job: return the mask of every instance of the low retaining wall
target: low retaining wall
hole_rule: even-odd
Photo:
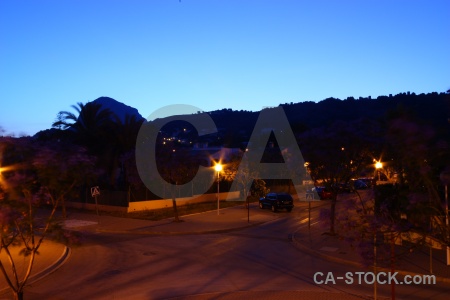
[[[115,212],[132,212],[146,210],[151,210],[164,208],[168,207],[172,207],[172,199],[163,199],[159,200],[150,200],[146,201],[130,202],[127,207],[121,206],[102,205],[98,205],[98,211]],[[217,194],[209,194],[195,195],[191,197],[179,198],[176,199],[178,207],[179,206],[196,203],[209,202],[217,201]],[[96,210],[96,204],[89,203],[69,202],[69,201],[65,203],[67,207],[90,210]],[[220,193],[219,196],[220,201],[226,200],[228,196],[230,200],[237,200],[240,198],[240,194],[239,190],[234,192],[230,192]]]
[[[162,199],[160,200],[154,200],[134,202],[129,202],[128,212],[157,209],[169,207],[172,207],[172,199]],[[177,205],[183,205],[196,203],[209,202],[217,201],[217,194],[203,194],[201,195],[195,195],[191,197],[179,198],[176,199]],[[223,201],[229,197],[233,200],[238,200],[240,196],[239,190],[234,192],[219,193],[219,200]]]

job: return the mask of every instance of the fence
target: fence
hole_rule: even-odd
[[[100,211],[117,212],[133,212],[137,211],[159,209],[168,207],[172,207],[172,199],[159,199],[143,201],[134,201],[128,202],[128,193],[121,191],[101,191],[101,195],[97,196],[97,206]],[[196,195],[189,197],[176,198],[177,205],[184,205],[196,203],[209,202],[217,201],[217,193],[206,194]],[[65,206],[76,208],[90,210],[96,210],[96,205],[94,197],[85,197],[84,201],[67,201]],[[239,190],[234,192],[227,192],[219,193],[219,200],[222,201],[228,198],[235,200],[241,199]]]

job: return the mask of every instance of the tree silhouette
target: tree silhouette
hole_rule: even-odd
[[[108,152],[110,157],[109,160],[111,163],[111,174],[112,174],[110,182],[112,186],[116,183],[117,175],[113,170],[120,170],[120,174],[123,177],[120,183],[131,185],[136,185],[138,181],[134,177],[132,174],[137,174],[135,163],[133,164],[127,163],[130,159],[134,162],[134,150],[138,133],[145,119],[137,120],[136,116],[126,115],[124,122],[118,120],[114,127],[114,134],[109,143]],[[128,181],[129,178],[131,182]]]
[[[331,205],[329,214],[330,220],[330,234],[335,234],[335,214],[338,195],[341,191],[343,186],[348,186],[350,180],[358,175],[373,159],[373,148],[376,144],[372,141],[376,139],[377,134],[375,125],[365,120],[361,120],[356,122],[337,122],[328,127],[324,127],[306,132],[299,138],[303,155],[309,163],[308,167],[311,177],[315,182],[319,182],[332,192],[333,196],[331,200]]]
[[[227,164],[223,172],[223,176],[226,180],[231,181],[235,181],[241,189],[241,196],[243,201],[247,200],[248,191],[247,187],[254,179],[259,178],[255,168],[251,168],[248,161],[243,165],[241,163],[242,155],[234,155]],[[241,168],[241,172],[238,173],[239,168]]]
[[[58,119],[51,125],[56,128],[59,127],[72,132],[74,136],[75,143],[85,147],[93,155],[97,156],[97,166],[107,174],[106,182],[111,186],[115,188],[121,167],[120,164],[120,158],[124,153],[132,148],[142,121],[138,121],[135,116],[131,117],[128,115],[123,123],[111,110],[104,108],[98,103],[90,102],[86,104],[80,103],[72,106],[77,114],[71,112],[65,111],[58,113]]]
[[[261,179],[259,179],[259,175],[257,171],[257,167],[250,165],[252,164],[248,161],[244,163],[242,160],[243,153],[238,155],[233,155],[230,160],[226,163],[226,167],[223,172],[223,177],[225,180],[232,181],[236,182],[238,187],[241,189],[241,199],[245,202],[245,206],[248,207],[249,203],[249,198],[248,196],[250,191],[247,190],[247,188],[253,181],[253,185],[251,185],[251,192],[260,197],[264,196],[269,190],[266,188],[265,181]]]
[[[86,147],[93,154],[97,155],[103,153],[109,141],[113,136],[114,121],[118,118],[108,109],[102,108],[101,104],[90,102],[86,104],[80,102],[76,105],[71,105],[77,114],[67,111],[58,112],[58,120],[51,125],[56,128],[59,127],[70,130],[75,136],[75,142]]]
[[[53,144],[40,145],[32,163],[35,169],[37,175],[37,179],[40,186],[41,192],[48,199],[52,206],[61,207],[62,209],[63,218],[66,218],[66,208],[65,204],[67,196],[72,196],[77,188],[90,181],[95,174],[95,160],[93,156],[88,155],[85,149],[81,147],[64,143],[51,143]]]
[[[402,114],[389,121],[386,146],[384,150],[385,156],[390,158],[390,162],[397,171],[399,179],[397,185],[407,191],[407,206],[403,212],[414,226],[416,231],[420,233],[423,237],[432,236],[448,244],[448,228],[446,228],[442,200],[437,187],[440,185],[439,178],[440,172],[448,167],[450,159],[450,140],[443,136],[438,136],[435,131],[430,125],[422,123],[410,115]]]
[[[70,106],[77,112],[77,114],[67,111],[62,111],[58,113],[57,121],[52,124],[52,127],[57,127],[59,126],[63,129],[71,128],[79,133],[87,136],[94,135],[108,126],[109,126],[113,118],[113,113],[108,109],[102,108],[101,104],[90,102],[84,104],[78,101],[77,105]]]
[[[199,163],[190,153],[189,149],[178,148],[159,146],[157,146],[157,152],[156,156],[157,160],[157,171],[169,185],[170,193],[172,200],[175,222],[180,222],[176,201],[178,189],[178,186],[188,183],[197,174]]]
[[[72,174],[72,169],[81,166],[85,160],[80,153],[74,156],[66,156],[66,162],[62,162],[55,156],[56,152],[37,146],[30,138],[12,139],[1,138],[0,147],[2,170],[0,174],[0,187],[3,191],[0,206],[0,251],[4,251],[9,263],[0,260],[0,270],[16,299],[23,299],[24,288],[31,275],[32,269],[43,241],[51,236],[68,238],[72,236],[62,234],[62,230],[55,217],[55,213],[59,203],[67,192],[61,192],[61,189],[74,187],[74,183],[68,180],[68,176],[82,176],[82,174]],[[19,270],[17,266],[17,257],[14,253],[20,250],[19,255],[24,257],[19,259],[25,263],[25,269]],[[37,218],[38,208],[42,208],[43,204],[48,204],[49,209],[41,209]],[[60,188],[60,192],[54,191]],[[50,171],[54,168],[54,172]]]

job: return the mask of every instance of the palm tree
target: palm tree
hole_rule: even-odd
[[[57,121],[52,124],[52,127],[66,129],[73,129],[81,142],[88,142],[86,146],[90,147],[89,142],[98,143],[100,137],[104,137],[110,130],[114,122],[115,116],[109,109],[102,108],[101,104],[90,102],[86,104],[80,102],[76,105],[70,106],[75,109],[78,115],[68,111],[62,111],[58,113]]]
[[[76,113],[65,111],[59,112],[56,120],[52,125],[52,127],[70,130],[74,133],[75,141],[89,149],[90,153],[98,157],[98,167],[106,172],[108,184],[113,187],[116,187],[118,177],[120,169],[120,159],[124,154],[133,150],[135,146],[137,136],[144,119],[139,119],[134,115],[126,115],[124,122],[116,115],[111,110],[103,108],[100,103],[90,102],[86,104],[78,103],[72,106]]]
[[[55,128],[59,128],[64,129],[73,135],[74,142],[87,148],[89,153],[97,157],[97,168],[104,171],[111,178],[114,171],[114,164],[111,160],[110,147],[115,144],[117,123],[118,118],[111,110],[103,108],[102,105],[94,102],[89,102],[85,104],[80,102],[75,105],[70,106],[77,112],[62,111],[58,113],[57,120],[51,125]]]

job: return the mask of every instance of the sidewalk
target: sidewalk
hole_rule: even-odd
[[[39,249],[39,253],[36,257],[33,266],[31,275],[26,284],[30,284],[39,280],[55,271],[60,266],[70,257],[70,248],[58,243],[48,240],[44,240]],[[22,279],[28,265],[28,257],[24,257],[23,255],[19,255],[19,251],[24,247],[13,247],[10,249],[12,256],[13,256],[17,271]],[[0,295],[10,288],[9,287],[2,273],[0,276]],[[11,268],[6,255],[3,250],[0,256],[1,260],[4,265],[6,270],[11,274]]]

